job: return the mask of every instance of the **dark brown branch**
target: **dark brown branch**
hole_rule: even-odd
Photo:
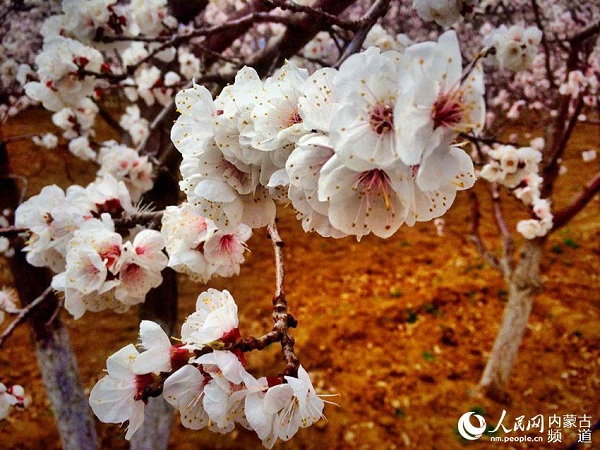
[[[102,104],[96,101],[95,103],[98,107],[100,117],[112,128],[116,131],[122,136],[126,136],[129,134],[121,126],[119,122],[114,118],[111,115],[104,107]]]
[[[164,211],[151,211],[149,212],[143,212],[131,214],[124,214],[122,218],[113,218],[116,228],[130,228],[136,225],[141,225],[151,229],[160,229],[161,225],[161,222]]]
[[[355,31],[359,30],[361,25],[360,21],[350,21],[339,18],[337,15],[326,12],[321,9],[294,3],[290,3],[282,0],[261,0],[266,4],[274,8],[278,7],[283,10],[288,10],[297,13],[304,13],[316,20],[330,25],[334,25],[340,28]]]
[[[17,316],[8,326],[5,330],[0,337],[0,348],[9,336],[13,333],[17,326],[24,322],[32,311],[43,302],[52,291],[52,287],[50,285],[42,294],[35,299],[20,310]]]
[[[334,65],[334,67],[339,68],[342,63],[350,56],[360,50],[370,30],[375,24],[379,18],[385,15],[389,7],[390,0],[377,0],[366,13],[358,22],[358,30],[350,43],[346,48],[343,54]]]
[[[281,333],[277,330],[272,330],[272,331],[258,338],[254,337],[248,337],[239,339],[233,343],[227,343],[219,350],[234,350],[238,349],[245,352],[256,350],[262,350],[272,343],[281,341]]]
[[[476,247],[479,253],[491,267],[501,271],[500,264],[496,256],[492,254],[483,241],[479,230],[481,214],[480,210],[479,201],[476,193],[472,189],[468,191],[468,195],[470,202],[470,216],[469,239]]]
[[[0,228],[0,236],[9,236],[16,235],[22,233],[26,233],[30,231],[28,228],[10,226],[8,227]]]
[[[599,171],[586,186],[584,190],[576,197],[572,201],[568,206],[554,214],[553,224],[551,232],[554,232],[571,221],[594,197],[594,196],[600,192],[600,173]]]
[[[476,136],[470,134],[464,133],[459,133],[459,136],[468,140],[471,142],[491,146],[495,144],[504,145],[513,145],[515,144],[504,141],[498,139],[494,137],[490,137]]]
[[[550,84],[552,90],[556,89],[556,84],[554,79],[554,75],[551,68],[551,61],[550,63],[551,54],[549,46],[547,39],[544,25],[542,21],[542,16],[537,0],[531,0],[533,10],[537,27],[539,28],[542,33],[541,43],[544,50],[545,63],[546,77]]]
[[[269,75],[272,68],[281,66],[286,59],[298,53],[318,32],[323,30],[328,24],[319,23],[310,17],[306,17],[296,22],[288,24],[287,30],[279,39],[275,39],[261,52],[246,65],[254,67],[261,78]],[[317,0],[311,7],[334,15],[339,14],[357,0]]]
[[[31,139],[35,137],[43,137],[45,133],[31,133],[29,134],[19,135],[13,136],[6,138],[3,139],[3,142],[6,144],[23,140],[27,140]]]
[[[559,160],[563,154],[569,141],[584,105],[583,98],[582,93],[577,100],[573,112],[569,118],[569,109],[570,99],[565,97],[563,106],[555,123],[556,125],[567,123],[562,129],[557,126],[553,138],[553,144],[550,153],[546,155],[542,162],[544,165],[542,171],[542,175],[544,180],[541,192],[541,198],[547,198],[551,196],[554,184],[559,172]]]

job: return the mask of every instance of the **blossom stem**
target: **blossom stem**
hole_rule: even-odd
[[[297,322],[287,309],[287,302],[284,292],[284,277],[285,273],[283,259],[282,250],[284,243],[280,238],[276,224],[274,223],[268,227],[268,233],[274,249],[276,269],[276,288],[275,295],[273,299],[273,311],[272,315],[274,322],[273,330],[278,332],[281,337],[281,343],[283,356],[287,366],[284,375],[296,377],[299,366],[299,361],[294,352],[294,339],[290,334],[288,329],[297,326]]]

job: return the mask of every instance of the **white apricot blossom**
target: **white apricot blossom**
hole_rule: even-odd
[[[136,360],[140,355],[134,345],[130,344],[107,358],[107,369],[108,375],[104,377],[95,384],[90,393],[89,403],[95,415],[104,423],[122,423],[129,420],[127,432],[125,437],[128,441],[142,425],[144,421],[145,404],[141,397],[142,390],[148,385],[152,378],[138,375],[134,373],[133,368]]]
[[[196,304],[196,311],[190,315],[182,326],[182,341],[189,346],[200,349],[206,345],[218,340],[238,333],[237,329],[239,324],[237,305],[230,293],[226,290],[220,291],[210,288],[205,292],[201,293],[198,298]]]

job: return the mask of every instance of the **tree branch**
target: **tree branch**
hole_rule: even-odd
[[[503,241],[503,255],[500,261],[500,266],[505,277],[508,279],[514,268],[514,256],[515,246],[513,237],[506,224],[501,204],[499,189],[497,183],[491,183],[490,187],[492,198],[492,203],[495,220]]]
[[[472,189],[468,191],[468,195],[470,202],[470,223],[468,239],[473,243],[480,254],[490,266],[502,272],[499,261],[496,256],[491,253],[483,241],[480,234],[479,228],[481,215],[478,197]]]
[[[554,183],[559,173],[558,161],[562,156],[564,152],[578,120],[578,117],[584,107],[583,96],[581,93],[577,100],[571,116],[567,120],[569,109],[570,99],[566,98],[563,104],[563,108],[554,124],[560,124],[567,123],[562,128],[558,127],[555,131],[553,139],[553,143],[550,153],[541,161],[545,164],[542,171],[542,175],[544,180],[541,192],[541,198],[546,198],[550,197],[552,192]]]
[[[0,337],[0,349],[4,343],[9,336],[13,333],[17,326],[24,322],[28,316],[37,306],[41,304],[52,291],[52,287],[50,285],[42,294],[35,299],[20,310],[17,316],[8,326],[5,330]]]
[[[541,30],[542,34],[541,42],[544,50],[545,62],[546,77],[550,84],[552,90],[556,89],[556,85],[550,62],[551,54],[548,43],[546,35],[545,28],[542,21],[542,17],[539,6],[536,0],[531,0],[533,10],[537,27]]]
[[[269,75],[272,68],[282,65],[286,59],[297,53],[320,31],[324,28],[324,24],[314,20],[312,17],[307,17],[297,22],[288,24],[287,30],[279,39],[275,39],[251,60],[246,65],[254,67],[261,78]],[[339,14],[357,0],[317,0],[311,7],[331,14]]]
[[[261,0],[266,4],[274,8],[279,8],[283,10],[288,10],[297,13],[304,13],[310,16],[314,19],[320,22],[324,22],[330,25],[334,25],[340,28],[349,30],[356,31],[360,28],[361,24],[359,21],[351,21],[340,19],[337,15],[328,13],[322,9],[295,3],[291,3],[281,0]]]
[[[276,269],[276,286],[275,295],[273,299],[273,313],[272,315],[274,322],[273,330],[279,332],[281,336],[281,343],[283,356],[287,366],[284,375],[296,377],[299,365],[299,361],[294,352],[294,339],[289,333],[289,329],[296,326],[297,322],[292,315],[288,313],[287,307],[287,303],[284,292],[284,275],[285,273],[282,252],[284,244],[280,237],[275,222],[268,227],[268,233],[274,249]]]
[[[359,51],[370,30],[380,17],[384,16],[389,8],[390,0],[377,0],[358,22],[358,30],[342,55],[333,67],[338,68],[351,55]]]
[[[576,197],[572,201],[568,206],[554,214],[553,224],[551,232],[554,232],[562,227],[572,220],[594,197],[600,190],[600,172],[598,172],[586,186],[584,190]]]

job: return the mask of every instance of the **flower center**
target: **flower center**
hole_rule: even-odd
[[[358,182],[363,188],[364,193],[369,196],[378,196],[381,194],[383,198],[388,212],[391,208],[388,190],[390,187],[390,179],[385,171],[378,169],[374,169],[372,170],[363,172],[360,176]]]
[[[434,129],[443,126],[448,128],[452,128],[459,124],[463,121],[465,109],[462,99],[462,92],[458,89],[454,89],[448,92],[441,93],[433,106],[432,117],[434,124]]]
[[[393,110],[391,106],[383,104],[377,104],[373,109],[370,116],[369,121],[370,126],[373,131],[378,134],[383,134],[393,130]]]
[[[300,123],[302,123],[302,118],[299,113],[297,108],[293,110],[293,111],[288,118],[287,123],[288,121],[288,126],[291,126]]]

